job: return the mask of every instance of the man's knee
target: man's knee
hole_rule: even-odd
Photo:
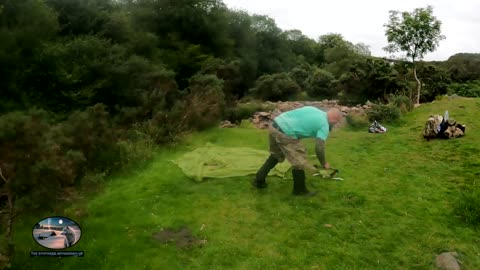
[[[270,155],[271,153],[270,158],[274,158],[276,159],[278,163],[282,163],[285,159],[285,156],[282,154],[276,153],[271,151],[270,153]]]

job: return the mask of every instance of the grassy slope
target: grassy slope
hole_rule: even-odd
[[[265,150],[267,143],[266,132],[248,127],[221,130],[216,129],[194,135],[183,144],[173,148],[160,150],[155,160],[148,168],[109,181],[106,190],[86,202],[88,217],[78,218],[84,234],[81,240],[72,250],[85,250],[85,258],[28,258],[28,250],[41,250],[31,238],[31,224],[46,215],[24,220],[14,236],[18,244],[15,268],[22,269],[120,269],[434,269],[433,262],[435,255],[443,251],[458,251],[464,269],[480,269],[480,243],[478,232],[464,225],[454,216],[452,209],[462,189],[473,181],[479,165],[480,134],[479,130],[480,99],[458,99],[425,105],[404,117],[405,123],[397,127],[388,127],[390,132],[382,135],[344,129],[333,132],[328,142],[327,150],[329,162],[340,169],[344,182],[327,181],[309,177],[308,186],[320,192],[315,198],[297,198],[290,196],[291,180],[269,178],[269,189],[261,192],[251,189],[249,182],[251,177],[220,179],[197,183],[186,178],[170,160],[207,142],[228,146],[249,146]],[[467,124],[467,136],[461,139],[425,141],[420,136],[426,118],[431,114],[442,114],[447,108],[451,117]],[[151,240],[151,234],[165,227],[174,227],[186,224],[198,236],[209,241],[205,247],[183,250],[177,249],[174,244],[162,244]],[[305,143],[312,151],[312,142]]]

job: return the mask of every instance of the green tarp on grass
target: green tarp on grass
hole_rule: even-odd
[[[251,175],[255,174],[269,156],[269,152],[245,147],[225,147],[217,146],[209,143],[204,147],[198,148],[191,152],[187,153],[173,162],[178,165],[187,176],[197,181],[202,181],[206,178],[224,178]],[[286,161],[278,164],[268,175],[275,175],[281,177],[285,177],[290,168],[290,164]]]

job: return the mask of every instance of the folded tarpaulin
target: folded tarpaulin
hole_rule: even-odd
[[[206,178],[224,178],[251,175],[255,174],[269,156],[269,152],[245,147],[225,147],[217,146],[209,143],[204,147],[198,148],[191,152],[185,154],[172,162],[178,165],[187,176],[197,181],[202,181]],[[277,165],[269,174],[284,178],[290,167],[289,163],[286,161]]]

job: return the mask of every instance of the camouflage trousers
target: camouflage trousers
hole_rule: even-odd
[[[302,143],[297,139],[290,137],[278,130],[269,125],[269,150],[272,155],[281,163],[286,159],[292,164],[293,169],[306,170],[314,173],[317,169],[307,160],[307,155],[306,150]]]

